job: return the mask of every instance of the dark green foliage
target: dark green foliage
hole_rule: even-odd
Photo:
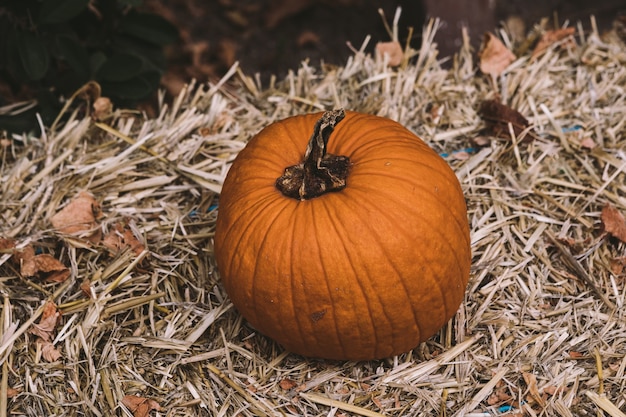
[[[163,47],[178,38],[178,30],[163,17],[137,10],[143,0],[112,0],[93,2],[86,0],[5,0],[0,3],[0,83],[24,97],[39,99],[39,105],[27,114],[9,117],[0,115],[0,130],[5,129],[11,131],[24,130],[25,126],[35,127],[34,113],[39,112],[45,122],[54,118],[61,105],[58,98],[68,96],[92,79],[101,85],[103,95],[109,97],[117,104],[131,104],[136,101],[148,98],[157,89],[166,65]],[[8,104],[6,98],[0,97],[0,106]],[[52,97],[56,97],[56,105],[50,105]],[[21,117],[29,120],[14,120]]]

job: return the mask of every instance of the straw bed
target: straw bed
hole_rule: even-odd
[[[602,211],[609,204],[626,215],[626,47],[622,41],[577,28],[574,47],[551,46],[535,58],[529,52],[518,57],[501,75],[493,78],[478,71],[474,53],[465,44],[448,67],[442,66],[432,39],[437,22],[426,27],[420,49],[407,48],[403,65],[390,67],[385,58],[358,51],[341,67],[303,65],[284,80],[264,86],[235,67],[217,84],[192,83],[171,103],[162,102],[160,114],[151,120],[136,112],[118,110],[96,122],[84,115],[86,107],[76,98],[58,123],[40,136],[22,135],[3,141],[1,168],[0,337],[0,415],[57,416],[159,415],[164,416],[444,416],[598,415],[623,416],[626,409],[626,262],[625,243],[603,231]],[[455,318],[439,334],[407,354],[381,361],[336,363],[307,359],[288,353],[250,328],[227,300],[212,258],[212,239],[222,183],[230,163],[251,136],[270,123],[291,115],[340,107],[394,118],[425,139],[456,171],[467,197],[472,240],[473,268],[466,299]],[[478,113],[482,101],[496,98],[527,117],[534,139],[521,143],[522,136],[492,137]],[[52,219],[64,209],[81,226],[71,237]],[[32,277],[22,273],[26,263],[36,269]],[[497,34],[511,47],[505,32]]]

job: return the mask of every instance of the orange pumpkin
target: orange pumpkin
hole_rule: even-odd
[[[293,352],[307,356],[331,359],[367,360],[387,357],[410,350],[437,332],[455,313],[463,299],[470,272],[470,242],[465,201],[458,179],[445,161],[418,137],[395,121],[371,115],[337,110],[331,112],[294,116],[270,125],[253,138],[235,159],[223,185],[215,234],[215,256],[224,286],[234,305],[252,326]]]

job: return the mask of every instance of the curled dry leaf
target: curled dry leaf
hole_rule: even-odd
[[[155,400],[137,396],[133,395],[127,395],[122,399],[122,403],[132,412],[134,417],[147,417],[152,410],[160,411],[161,407]]]
[[[12,239],[0,238],[0,251],[5,251],[9,250],[9,251],[15,248],[15,241]]]
[[[59,232],[64,234],[82,238],[92,243],[98,243],[101,239],[101,232],[97,221],[102,215],[99,203],[95,199],[89,192],[80,192],[71,202],[51,218],[51,222],[54,228]]]
[[[569,353],[569,357],[572,359],[581,359],[585,357],[586,356],[582,353],[577,351],[570,351]]]
[[[601,220],[603,228],[609,234],[623,242],[626,242],[626,220],[619,210],[613,206],[609,204],[603,207],[601,214]]]
[[[590,149],[594,149],[596,146],[597,145],[593,139],[589,137],[584,137],[580,142],[580,146],[583,148]]]
[[[496,36],[489,32],[487,32],[484,37],[482,47],[479,53],[480,63],[479,65],[482,72],[494,76],[500,75],[516,58],[516,57]]]
[[[38,272],[44,281],[49,282],[64,282],[70,277],[70,270],[58,260],[51,255],[47,254],[41,254],[34,257],[34,261]]]
[[[100,97],[95,100],[92,106],[92,118],[97,121],[101,121],[106,119],[113,114],[113,104],[108,97]]]
[[[41,317],[39,323],[33,325],[29,332],[40,337],[44,341],[50,341],[53,339],[54,331],[59,321],[61,314],[54,302],[48,301],[44,306],[43,312]]]
[[[511,124],[515,136],[519,137],[522,133],[526,131],[521,138],[521,142],[528,142],[534,138],[534,134],[526,130],[529,126],[529,123],[525,117],[516,110],[495,100],[484,100],[481,105],[478,113],[485,122],[489,133],[497,137],[510,138],[509,124]]]
[[[41,349],[42,357],[48,362],[54,362],[60,359],[62,355],[54,346],[50,341],[45,341],[41,339],[37,342],[41,344]]]
[[[610,262],[610,267],[611,273],[612,273],[616,276],[620,276],[625,272],[626,268],[626,257],[620,257],[618,258],[612,259]]]
[[[530,373],[526,372],[522,372],[523,378],[528,388],[530,396],[542,407],[546,406],[545,405],[545,400],[540,393],[538,387],[537,380],[536,376]]]
[[[391,66],[397,66],[401,64],[404,56],[404,52],[399,42],[395,41],[389,42],[378,42],[376,46],[376,52],[382,56],[387,55],[388,57],[388,64]]]
[[[20,393],[20,391],[14,388],[10,387],[8,387],[7,392],[7,398],[12,398],[16,396]]]
[[[543,387],[543,392],[552,396],[567,392],[567,387],[563,386],[560,386],[548,385]]]
[[[30,244],[22,249],[13,251],[13,258],[20,266],[20,272],[23,277],[38,277],[47,282],[63,282],[69,278],[70,272],[68,268],[58,260],[51,255],[47,254],[43,254],[35,255],[35,250]]]
[[[570,47],[574,46],[575,42],[572,35],[575,33],[575,28],[570,27],[547,31],[543,34],[541,38],[535,47],[531,56],[532,59],[540,55],[547,49],[552,45],[563,40],[567,39],[563,44],[563,46]]]
[[[94,294],[91,287],[91,282],[89,278],[85,278],[82,283],[81,282],[80,288],[84,295],[88,297],[89,298],[95,298]]]
[[[117,223],[112,230],[109,231],[102,240],[102,244],[114,253],[117,253],[127,248],[133,251],[134,254],[138,256],[140,254],[145,250],[145,246],[136,238],[133,232],[127,224],[121,223]]]
[[[494,393],[489,396],[487,400],[487,404],[492,406],[495,405],[499,405],[503,404],[508,403],[514,398],[507,393],[508,387],[499,387]]]
[[[285,378],[280,381],[279,385],[283,390],[287,391],[297,386],[297,382],[289,378]]]

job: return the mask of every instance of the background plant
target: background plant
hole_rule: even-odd
[[[12,131],[24,131],[36,126],[34,112],[40,113],[45,123],[54,119],[61,105],[61,100],[90,80],[98,82],[102,88],[102,94],[111,98],[118,104],[129,103],[148,98],[158,88],[161,76],[166,68],[164,46],[176,40],[179,30],[159,15],[140,11],[142,0],[5,0],[0,8],[0,84],[3,91],[0,105],[4,106],[14,99],[36,99],[36,105],[12,115],[0,115],[0,128]]]

